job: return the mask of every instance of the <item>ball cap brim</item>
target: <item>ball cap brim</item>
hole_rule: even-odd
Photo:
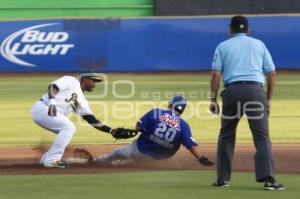
[[[96,73],[90,72],[88,73],[82,73],[79,75],[79,79],[81,79],[85,77],[92,79],[96,82],[100,82],[103,81],[102,76]]]

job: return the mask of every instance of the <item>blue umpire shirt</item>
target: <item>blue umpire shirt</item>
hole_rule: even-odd
[[[220,71],[223,75],[223,79],[224,85],[232,82],[241,81],[255,81],[264,84],[265,78],[263,75],[275,70],[275,66],[273,62],[272,58],[268,50],[263,42],[257,39],[248,36],[244,33],[238,33],[233,35],[233,37],[225,41],[220,43],[216,48],[212,64],[212,70]]]

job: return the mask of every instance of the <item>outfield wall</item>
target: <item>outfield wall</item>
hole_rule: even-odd
[[[155,11],[156,15],[165,16],[177,16],[179,15],[183,16],[192,15],[214,15],[237,14],[263,14],[296,13],[300,13],[300,0],[155,0]]]
[[[211,61],[216,45],[228,37],[228,26],[229,18],[222,17],[206,18],[169,18],[107,19],[69,19],[14,21],[0,21],[0,41],[1,45],[0,72],[74,72],[90,70],[105,72],[149,72],[174,71],[204,71],[210,69]],[[264,41],[272,54],[276,65],[278,69],[300,69],[300,60],[299,55],[300,49],[300,16],[294,16],[261,16],[259,17],[249,17],[252,35]]]

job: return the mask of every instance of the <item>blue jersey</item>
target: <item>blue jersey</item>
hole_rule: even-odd
[[[142,132],[137,141],[137,145],[139,150],[143,153],[152,157],[156,159],[166,159],[174,155],[178,150],[182,144],[188,149],[193,146],[198,144],[196,142],[192,137],[189,125],[176,113],[171,110],[153,109],[147,113],[138,121],[137,125]]]

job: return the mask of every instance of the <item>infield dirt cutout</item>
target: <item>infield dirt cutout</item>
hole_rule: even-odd
[[[147,171],[170,170],[215,170],[215,166],[211,167],[204,167],[183,147],[181,147],[178,153],[170,159],[151,164],[139,164],[112,166],[93,164],[75,164],[66,169],[44,168],[39,164],[39,159],[46,149],[43,147],[0,147],[0,175],[23,174],[75,174],[117,172],[132,172]],[[300,160],[299,156],[300,152],[300,144],[273,144],[273,155],[275,174],[300,174]],[[238,144],[235,148],[233,171],[250,172],[254,172],[254,159],[255,149],[253,144]],[[123,145],[85,145],[75,146],[73,145],[65,151],[65,157],[72,157],[75,148],[84,148],[90,151],[95,156],[111,152],[112,150],[122,146]],[[216,144],[201,144],[199,148],[201,153],[216,162]]]

